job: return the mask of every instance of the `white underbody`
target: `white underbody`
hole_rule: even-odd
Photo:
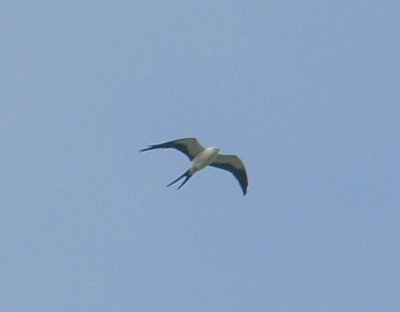
[[[190,172],[192,175],[197,172],[211,164],[216,157],[220,149],[215,147],[208,147],[198,154],[195,157],[192,162],[192,167],[190,168]]]

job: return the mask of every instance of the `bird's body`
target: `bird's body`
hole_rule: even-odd
[[[216,147],[211,147],[205,148],[198,143],[197,139],[193,138],[185,138],[149,146],[141,150],[142,152],[154,149],[167,148],[173,148],[178,150],[185,154],[192,162],[191,167],[183,174],[166,186],[172,185],[184,177],[185,179],[178,188],[179,189],[197,172],[208,166],[212,166],[229,171],[236,177],[242,189],[244,196],[247,191],[248,181],[246,171],[243,163],[236,155],[223,155],[219,154],[220,149]]]
[[[192,162],[192,166],[190,170],[191,170],[192,174],[203,169],[212,163],[215,158],[216,158],[218,153],[220,149],[216,147],[208,147],[196,155]]]

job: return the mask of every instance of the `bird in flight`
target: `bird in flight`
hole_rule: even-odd
[[[183,138],[159,144],[151,145],[140,150],[142,152],[156,149],[173,148],[185,154],[192,162],[191,167],[176,179],[167,185],[167,188],[181,179],[185,178],[178,188],[179,189],[196,173],[208,166],[219,168],[231,172],[238,181],[244,196],[247,193],[248,181],[246,170],[244,165],[240,158],[235,155],[225,155],[219,154],[220,149],[216,147],[204,147],[198,142],[196,138]]]

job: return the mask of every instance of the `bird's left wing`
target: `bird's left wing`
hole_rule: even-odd
[[[204,146],[200,145],[196,138],[181,138],[183,139],[179,139],[159,144],[151,145],[146,148],[139,150],[142,152],[154,149],[165,148],[173,148],[178,150],[185,154],[190,160],[194,160],[192,159],[199,153],[204,150]]]
[[[226,170],[232,173],[238,181],[242,189],[244,196],[247,193],[248,181],[246,170],[244,165],[240,158],[234,155],[222,155],[218,154],[214,161],[209,165],[211,166]]]

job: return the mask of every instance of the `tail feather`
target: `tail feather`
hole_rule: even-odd
[[[179,190],[191,177],[193,175],[190,173],[190,169],[189,169],[176,179],[172,181],[172,182],[167,185],[167,187],[168,187],[177,182],[181,179],[185,177],[185,179],[177,189]]]

